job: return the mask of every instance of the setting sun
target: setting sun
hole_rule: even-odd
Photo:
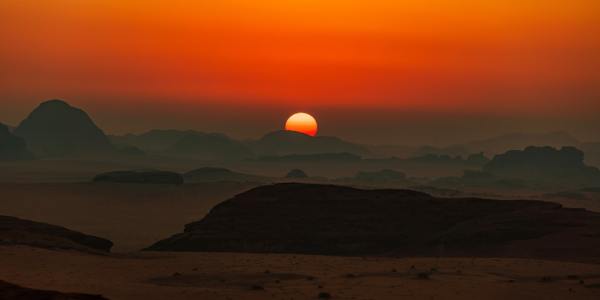
[[[299,112],[289,117],[285,125],[285,130],[299,132],[312,136],[315,136],[317,132],[318,128],[316,119],[310,115],[306,113]]]

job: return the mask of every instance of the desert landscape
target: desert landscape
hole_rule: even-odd
[[[259,300],[534,299],[600,299],[600,43],[599,0],[506,1],[502,0],[371,0],[367,1],[263,0],[193,1],[163,0],[0,0],[0,300]]]
[[[31,132],[29,138],[18,137],[19,130],[4,129],[0,175],[0,261],[1,299],[399,299],[476,299],[596,299],[600,293],[600,184],[600,170],[586,163],[585,153],[573,146],[525,146],[487,158],[481,151],[464,158],[433,154],[404,158],[381,158],[367,148],[332,138],[317,139],[300,133],[282,131],[269,134],[257,141],[235,142],[221,136],[160,130],[132,140],[129,146],[114,144],[84,112],[59,99],[42,103],[22,124]],[[179,138],[185,140],[185,155],[159,149],[164,142],[178,143]],[[35,139],[39,150],[25,146],[28,139]],[[60,118],[65,124],[47,123]],[[81,133],[70,128],[90,128]],[[214,157],[229,152],[228,157]]]

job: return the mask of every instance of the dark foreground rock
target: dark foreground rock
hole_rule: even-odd
[[[203,220],[186,225],[184,232],[153,244],[148,250],[175,251],[271,252],[340,255],[480,256],[555,258],[560,259],[577,259],[600,258],[600,214],[580,209],[568,209],[551,202],[519,200],[493,200],[470,198],[437,198],[423,193],[405,190],[362,190],[338,186],[302,184],[277,184],[257,188],[238,195],[216,206]]]
[[[0,299],[7,300],[108,300],[104,297],[99,295],[94,295],[75,293],[63,293],[55,291],[41,290],[27,288],[16,285],[0,280]]]
[[[58,226],[26,220],[8,216],[0,216],[0,245],[24,245],[43,248],[56,249],[68,249],[92,252],[109,252],[113,245],[111,241],[101,238],[77,232]]]
[[[99,174],[92,180],[95,182],[127,183],[152,184],[173,184],[178,185],[183,184],[184,180],[183,176],[179,173],[164,171],[157,171],[153,170],[147,171],[139,171],[134,170],[130,171],[116,171]]]

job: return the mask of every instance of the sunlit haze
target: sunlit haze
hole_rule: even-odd
[[[191,128],[208,131],[227,131],[235,136],[254,137],[278,128],[281,119],[295,111],[314,111],[321,116],[323,133],[374,142],[391,141],[383,129],[395,126],[402,141],[451,143],[459,133],[464,138],[473,138],[527,128],[537,131],[566,130],[587,140],[598,136],[590,128],[600,126],[597,116],[600,112],[600,43],[599,2],[595,0],[454,1],[446,0],[423,1],[261,0],[206,1],[28,0],[3,0],[0,4],[0,104],[0,121],[16,124],[41,100],[62,98],[91,112],[99,124],[109,132],[137,132],[156,127]]]

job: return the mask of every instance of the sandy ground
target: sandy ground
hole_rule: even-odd
[[[374,258],[265,254],[195,253],[137,253],[103,256],[67,251],[43,250],[20,246],[0,246],[0,279],[28,287],[73,292],[100,294],[114,300],[129,299],[317,299],[320,293],[329,293],[333,299],[593,299],[600,298],[600,265],[549,261],[514,259],[450,258]],[[428,278],[419,278],[421,273],[430,274]]]

